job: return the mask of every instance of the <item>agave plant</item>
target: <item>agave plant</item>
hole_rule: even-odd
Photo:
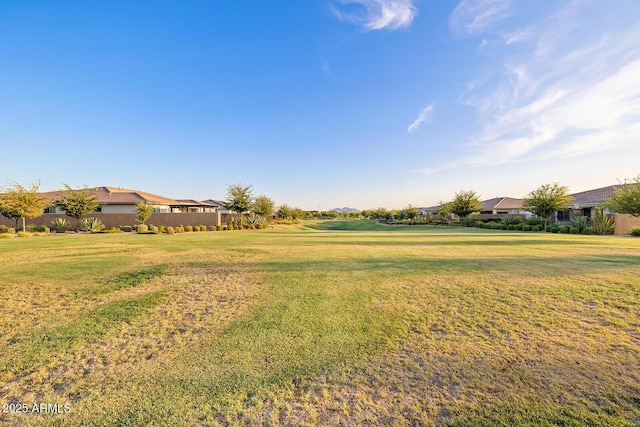
[[[57,218],[51,223],[51,228],[57,232],[58,233],[63,233],[67,231],[69,229],[70,225],[66,218]]]
[[[571,226],[577,228],[579,233],[582,233],[583,231],[591,226],[591,219],[585,216],[576,216],[572,221]]]
[[[80,221],[78,228],[81,231],[85,231],[96,232],[101,230],[105,227],[103,223],[100,219],[93,217],[88,217],[90,218],[85,218]]]
[[[264,222],[264,217],[260,215],[255,213],[252,213],[245,217],[245,221],[246,221],[248,225],[253,225],[255,226]]]

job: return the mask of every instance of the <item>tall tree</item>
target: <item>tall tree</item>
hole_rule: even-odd
[[[546,231],[549,217],[558,211],[567,209],[570,205],[571,197],[568,193],[568,188],[565,186],[561,186],[556,182],[551,184],[545,184],[530,192],[523,200],[522,205],[523,209],[543,218],[544,220],[544,230]]]
[[[449,202],[439,201],[437,211],[436,209],[436,214],[442,217],[442,220],[447,222],[448,224],[450,220],[450,218],[449,218],[452,212],[451,209],[451,203]]]
[[[631,180],[625,180],[626,185],[614,187],[614,196],[607,202],[607,206],[619,213],[628,214],[632,215],[636,217],[640,217],[640,174],[637,177]]]
[[[275,205],[272,199],[265,195],[261,195],[256,197],[253,204],[253,208],[254,212],[263,216],[263,217],[267,217],[273,214],[275,210]]]
[[[79,190],[74,190],[68,185],[64,183],[66,190],[66,196],[60,199],[55,201],[55,205],[65,212],[67,216],[77,219],[79,219],[87,213],[95,211],[98,207],[100,203],[96,197],[88,193],[88,189],[86,186]]]
[[[141,201],[136,204],[136,220],[140,222],[144,225],[146,221],[150,218],[153,212],[153,205],[149,204],[144,201]]]
[[[470,214],[474,212],[479,212],[481,208],[479,197],[474,191],[463,191],[465,190],[456,193],[454,198],[449,204],[450,212],[462,218],[466,218]]]
[[[243,214],[251,209],[252,205],[252,185],[236,184],[227,186],[227,197],[226,202],[229,209],[238,213],[240,222],[242,220]]]
[[[7,187],[4,192],[0,195],[0,210],[4,216],[15,219],[22,218],[22,230],[26,232],[26,218],[36,218],[43,214],[44,209],[51,205],[51,202],[47,200],[39,191],[39,184],[32,184],[31,188],[27,188],[19,184],[14,182],[11,186]]]

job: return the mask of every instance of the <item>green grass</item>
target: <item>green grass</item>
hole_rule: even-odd
[[[0,422],[24,425],[225,425],[229,424],[304,425],[638,425],[640,421],[640,242],[632,238],[528,233],[441,227],[382,226],[368,221],[319,221],[269,230],[195,233],[170,236],[88,235],[1,240],[0,255],[7,261],[0,271],[0,347],[7,349],[0,356],[0,403],[71,403],[70,414],[0,414]]]

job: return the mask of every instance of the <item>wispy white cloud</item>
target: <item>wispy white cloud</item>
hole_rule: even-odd
[[[434,104],[432,103],[425,106],[420,112],[418,116],[408,127],[407,132],[412,133],[420,128],[423,123],[429,123],[434,110]]]
[[[458,5],[450,17],[449,24],[451,28],[458,32],[473,34],[478,34],[489,28],[494,26],[501,21],[507,18],[510,14],[511,0],[462,0]]]
[[[574,1],[556,13],[526,30],[527,42],[518,52],[499,58],[500,67],[488,78],[486,74],[466,85],[467,92],[460,101],[476,109],[482,127],[471,135],[464,148],[464,155],[453,162],[422,170],[426,175],[461,167],[482,167],[583,156],[637,145],[640,132],[640,45],[636,42],[640,36],[640,25],[618,27],[624,10],[609,15],[607,20],[602,19],[603,11],[587,10],[594,6]],[[539,50],[538,55],[531,55],[532,47]],[[589,33],[585,34],[584,28],[590,28]],[[503,43],[510,44],[506,36]]]
[[[417,13],[417,9],[413,3],[413,0],[337,0],[342,6],[336,6],[332,8],[335,15],[340,19],[353,24],[361,26],[367,30],[398,29],[409,27]],[[356,6],[348,9],[344,6]]]

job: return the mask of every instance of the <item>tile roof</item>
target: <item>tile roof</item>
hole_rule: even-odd
[[[499,197],[497,198],[490,199],[481,202],[481,211],[487,211],[497,209],[508,209],[506,210],[515,209],[522,209],[522,199],[519,199],[507,197]]]
[[[571,204],[579,208],[580,207],[596,206],[605,203],[614,196],[614,188],[625,188],[628,184],[622,184],[618,185],[610,186],[595,189],[572,194],[572,199]]]
[[[181,204],[177,200],[153,194],[135,190],[111,187],[92,187],[87,189],[87,193],[97,198],[100,203],[104,205],[117,204],[135,204],[141,201],[152,204],[161,205],[177,205]],[[66,190],[58,190],[42,194],[49,200],[54,201],[66,196]]]

